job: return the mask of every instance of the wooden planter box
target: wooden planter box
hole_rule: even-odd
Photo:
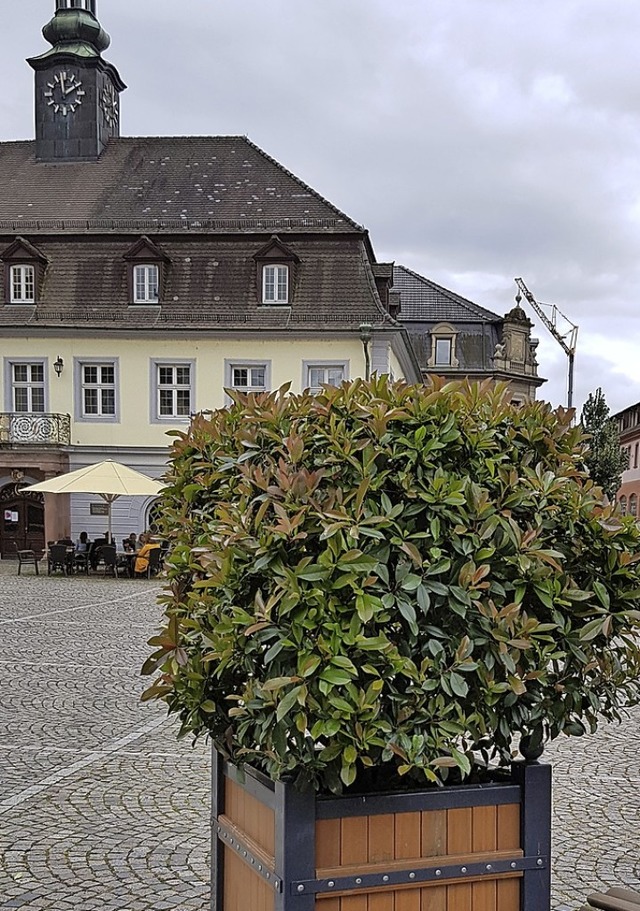
[[[550,911],[551,767],[540,763],[514,763],[510,781],[498,784],[470,785],[415,792],[339,797],[317,797],[313,794],[300,794],[289,783],[275,783],[251,770],[242,774],[221,760],[213,750],[212,911]]]

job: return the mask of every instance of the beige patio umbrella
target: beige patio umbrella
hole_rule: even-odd
[[[112,541],[111,526],[111,511],[113,502],[121,496],[157,496],[162,488],[162,483],[113,460],[106,460],[24,488],[36,492],[59,494],[85,493],[100,496],[108,505],[108,524],[109,540]]]

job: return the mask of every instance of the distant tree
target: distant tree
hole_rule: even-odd
[[[621,474],[628,466],[628,454],[621,449],[618,429],[615,419],[610,416],[610,411],[602,390],[599,386],[596,391],[588,396],[581,414],[581,423],[584,431],[592,436],[588,442],[589,450],[586,460],[586,464],[592,478],[604,491],[610,499],[614,498],[621,484]]]

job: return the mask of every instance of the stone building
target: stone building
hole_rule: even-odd
[[[539,376],[536,356],[537,340],[531,337],[532,324],[518,304],[503,317],[476,304],[403,266],[395,266],[393,272],[393,306],[399,307],[399,319],[408,331],[424,377],[435,374],[453,378],[467,377],[474,380],[489,378],[509,382],[514,402],[521,402],[535,398],[537,388],[546,381]]]
[[[621,447],[627,451],[628,459],[628,468],[622,473],[622,482],[616,498],[623,512],[638,517],[638,500],[640,496],[640,403],[636,403],[612,416],[617,421]]]
[[[4,404],[0,416],[0,555],[11,556],[17,546],[42,548],[47,540],[86,530],[91,538],[104,531],[103,504],[87,496],[41,498],[23,493],[25,485],[111,457],[158,478],[167,462],[168,432],[185,428],[192,413],[224,405],[226,388],[260,392],[290,382],[295,390],[367,375],[372,369],[419,382],[421,374],[405,328],[393,317],[390,267],[377,263],[367,231],[246,138],[237,136],[136,138],[120,136],[121,95],[126,87],[116,68],[102,56],[111,41],[97,19],[95,0],[57,0],[54,16],[42,31],[51,49],[28,60],[35,73],[35,140],[0,143],[0,401]],[[120,498],[113,508],[115,536],[142,530],[152,519],[153,502]]]

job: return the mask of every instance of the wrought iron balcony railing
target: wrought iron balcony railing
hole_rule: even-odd
[[[0,413],[0,445],[38,444],[43,445],[69,445],[71,438],[71,420],[70,415],[37,413]]]

